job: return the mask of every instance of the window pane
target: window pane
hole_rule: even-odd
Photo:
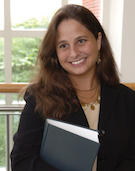
[[[29,82],[33,73],[32,72],[32,68],[34,65],[37,57],[38,49],[39,45],[41,41],[41,38],[12,38],[12,82]]]
[[[5,113],[7,112],[2,112],[3,114],[1,114],[0,112],[0,171],[6,171],[6,141],[7,137],[6,132],[6,115],[5,116],[4,113],[7,114]],[[16,114],[16,112],[12,112],[15,113],[12,116],[11,120],[10,120],[12,124],[12,135],[10,135],[11,140],[13,141],[13,136],[17,130],[20,118],[20,115]]]
[[[3,30],[4,28],[4,0],[0,0],[0,30]]]
[[[24,99],[23,98],[23,93],[22,95],[18,95],[18,93],[16,94],[12,94],[12,104],[17,104],[18,106],[18,103],[20,107],[23,107],[25,103]]]
[[[60,8],[61,4],[61,0],[40,0],[11,0],[11,13],[12,29],[44,29],[48,27],[48,23],[49,23],[55,11]]]
[[[5,104],[5,94],[0,94],[0,103],[1,105]]]
[[[5,123],[5,116],[4,115],[0,115],[0,169],[1,171],[3,167],[3,170],[6,166],[6,141],[5,136],[6,138],[5,134],[6,136],[6,131],[5,126],[6,128]]]
[[[5,78],[4,80],[4,38],[0,38],[0,82],[4,82]]]
[[[12,132],[13,130],[13,135],[16,133],[18,126],[20,118],[20,115],[14,115],[12,116],[13,120],[13,125],[12,130],[13,128]]]

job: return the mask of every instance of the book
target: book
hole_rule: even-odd
[[[45,161],[56,168],[62,171],[91,171],[96,157],[99,149],[100,145],[98,138],[98,131],[92,130],[88,128],[83,127],[60,121],[53,119],[47,118],[45,122],[45,124],[42,142],[40,152],[40,157]]]

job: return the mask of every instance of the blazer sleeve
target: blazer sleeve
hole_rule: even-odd
[[[116,171],[123,171],[121,170],[126,171],[130,171],[135,170],[135,119],[134,122],[134,126],[129,142],[128,146],[126,150],[125,156],[123,160],[119,166]]]
[[[123,160],[117,169],[117,171],[123,171],[121,170],[126,171],[130,171],[135,170],[135,93],[134,91],[133,109],[132,111],[133,115],[132,126],[132,130],[130,136],[129,142],[127,147],[126,150],[125,155]]]
[[[38,113],[35,112],[35,105],[36,105],[34,97],[29,95],[26,93],[24,97],[26,104],[22,112],[19,125],[18,130],[14,136],[13,141],[14,139],[14,145],[10,156],[11,158],[11,166],[12,170],[17,171],[42,171],[58,171],[57,169],[51,166],[47,163],[42,160],[39,155],[40,151],[40,148],[42,140],[42,136],[44,127],[44,120],[40,117]]]

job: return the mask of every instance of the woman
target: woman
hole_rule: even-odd
[[[14,146],[11,155],[11,163],[13,171],[44,171],[57,170],[42,160],[39,156],[40,148],[41,144],[45,118],[48,117],[54,118],[75,124],[91,128],[100,131],[99,140],[101,144],[98,155],[93,167],[93,171],[131,171],[135,170],[135,115],[135,93],[130,89],[119,83],[119,79],[111,49],[103,29],[98,21],[92,13],[87,9],[81,6],[75,5],[66,5],[58,10],[54,16],[48,28],[48,30],[42,42],[39,52],[37,62],[38,73],[34,81],[30,84],[24,97],[26,104],[22,113],[18,130],[14,137]]]

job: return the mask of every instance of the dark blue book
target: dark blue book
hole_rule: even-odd
[[[40,157],[45,161],[56,168],[57,168],[62,171],[91,171],[100,146],[98,139],[98,131],[93,130],[79,126],[78,126],[64,122],[52,119],[46,119],[45,124],[42,143],[40,153]]]

